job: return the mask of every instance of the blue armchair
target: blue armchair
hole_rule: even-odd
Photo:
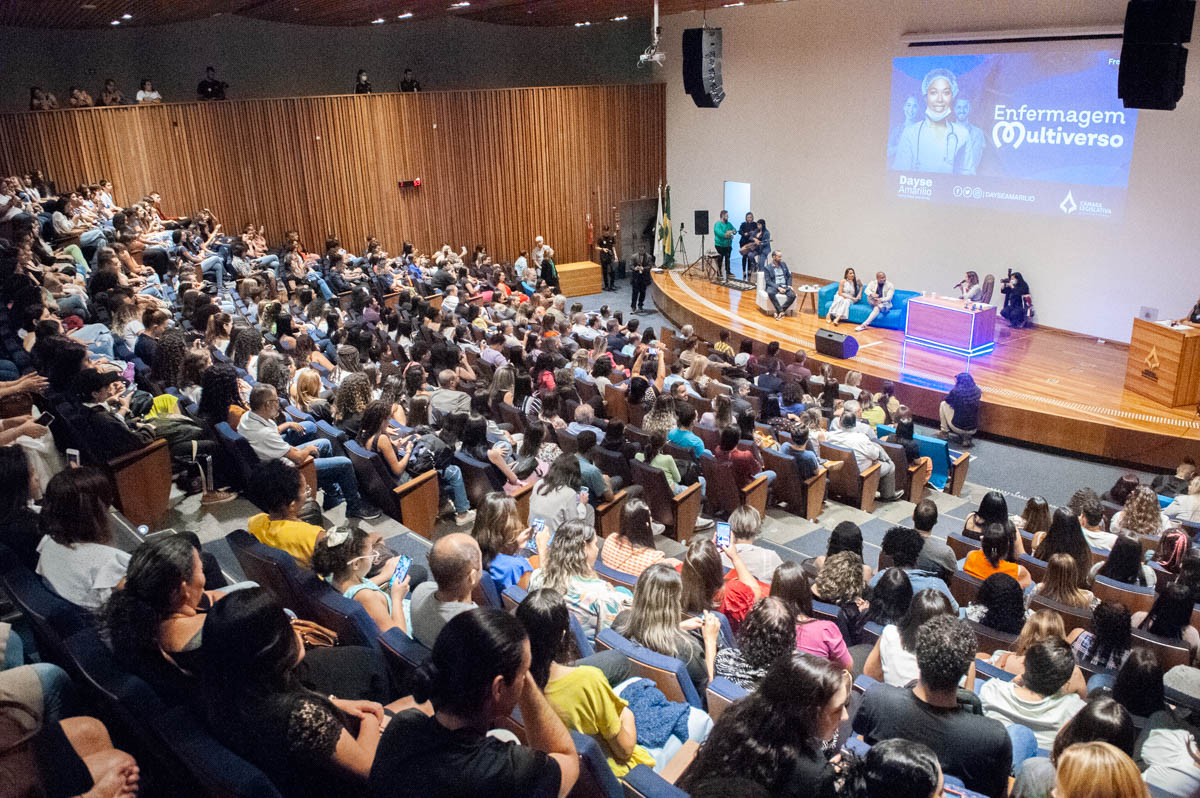
[[[891,310],[878,316],[873,323],[872,327],[900,330],[905,329],[908,300],[915,296],[919,296],[919,292],[896,289],[894,293]],[[818,292],[818,311],[821,318],[826,317],[838,289],[839,282],[833,282],[821,287]],[[871,308],[864,291],[862,298],[852,305],[846,320],[855,324],[861,324],[869,315]]]

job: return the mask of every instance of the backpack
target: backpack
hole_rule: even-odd
[[[417,476],[432,469],[440,472],[453,461],[453,451],[436,434],[427,434],[418,439],[415,445],[406,469],[407,473],[412,476]]]

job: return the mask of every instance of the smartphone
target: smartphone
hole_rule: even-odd
[[[50,413],[43,413],[35,420],[37,424],[48,427],[55,419],[54,415]]]
[[[407,575],[412,563],[412,558],[404,554],[400,555],[395,569],[389,582],[389,587],[403,580]]]
[[[581,504],[585,504],[589,502],[589,489],[586,487],[582,487],[579,493],[579,499]]]
[[[530,520],[531,533],[526,545],[526,549],[533,553],[537,553],[537,545],[536,540],[537,536],[545,527],[546,523],[545,519],[539,518],[535,518]],[[553,540],[553,532],[547,544]]]
[[[80,453],[78,449],[68,448],[66,451],[67,460],[70,467],[80,467],[81,464]]]
[[[658,347],[648,347],[647,354],[652,357],[656,357],[658,354]]]
[[[726,522],[717,522],[716,527],[716,534],[715,541],[718,549],[723,549],[728,547],[731,543],[730,525]]]

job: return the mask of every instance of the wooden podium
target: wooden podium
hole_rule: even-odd
[[[1183,329],[1135,318],[1130,343],[1125,382],[1126,389],[1170,407],[1200,404],[1200,327],[1181,325]]]

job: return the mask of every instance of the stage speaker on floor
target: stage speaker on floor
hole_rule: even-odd
[[[693,233],[696,235],[709,235],[709,212],[706,210],[696,210],[694,213],[694,226]]]
[[[856,339],[852,336],[825,329],[818,329],[815,338],[816,348],[819,353],[842,359],[849,359],[856,355],[859,347]]]
[[[722,83],[722,30],[718,28],[697,28],[683,31],[683,78],[685,91],[690,94],[698,107],[717,108],[725,96]]]
[[[1189,41],[1196,7],[1196,0],[1131,0],[1127,7],[1118,78],[1118,95],[1128,108],[1174,110],[1183,92],[1188,51],[1183,45]]]

